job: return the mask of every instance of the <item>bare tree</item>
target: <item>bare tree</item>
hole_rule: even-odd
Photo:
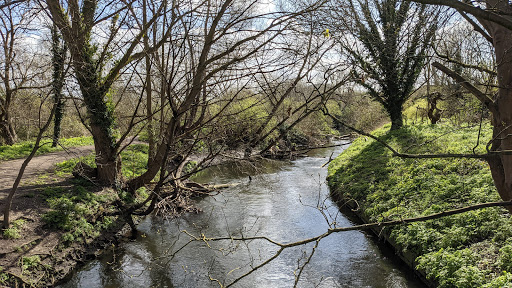
[[[29,25],[30,21],[34,19],[35,14],[33,8],[26,3],[17,1],[17,3],[3,6],[0,10],[0,56],[2,59],[0,66],[0,144],[13,145],[17,140],[17,135],[13,123],[13,116],[12,106],[17,94],[20,90],[27,89],[32,84],[31,79],[36,76],[31,73],[39,73],[38,69],[32,69],[36,61],[36,56],[29,57],[23,50],[29,44],[22,42],[28,40]]]
[[[339,62],[333,63],[327,56],[333,48],[334,42],[318,33],[311,24],[306,27],[299,25],[284,35],[282,41],[268,53],[262,56],[267,60],[260,59],[259,72],[256,76],[257,84],[256,90],[262,97],[261,104],[266,112],[265,117],[259,121],[251,133],[246,153],[250,152],[264,141],[269,140],[267,144],[260,149],[260,154],[265,154],[277,143],[282,139],[297,125],[313,113],[333,95],[338,92],[338,88],[345,84],[347,80],[346,66]],[[277,132],[277,137],[272,135]]]
[[[180,53],[181,47],[186,47],[193,57],[184,62],[175,62],[172,57],[167,57],[168,64],[176,71],[185,70],[186,73],[169,75],[169,77],[179,76],[181,81],[187,80],[187,89],[176,95],[170,82],[166,84],[168,103],[172,116],[161,137],[162,141],[155,151],[150,161],[157,164],[149,167],[146,173],[128,182],[126,186],[133,191],[152,180],[162,165],[170,142],[174,140],[177,129],[185,118],[196,122],[186,124],[196,128],[202,122],[187,115],[187,111],[196,109],[200,99],[207,96],[203,92],[215,77],[235,68],[238,63],[246,60],[275,38],[284,24],[297,14],[263,14],[255,12],[257,1],[234,2],[229,0],[216,4],[208,2],[180,3],[155,2],[154,8],[143,24],[139,19],[143,2],[134,2],[129,5],[121,3],[86,1],[79,3],[71,1],[63,6],[59,1],[47,0],[46,4],[50,15],[59,28],[70,51],[76,78],[88,111],[89,124],[95,143],[97,169],[99,181],[105,184],[123,186],[120,174],[121,163],[118,155],[124,135],[117,140],[113,131],[115,127],[114,114],[106,98],[113,84],[122,72],[129,68],[131,64],[151,53],[155,52],[166,43],[170,46],[180,43],[187,46],[172,48]],[[97,51],[92,34],[107,20],[111,22],[102,51]],[[163,23],[152,46],[140,51],[145,35],[149,35],[150,27],[158,23]],[[116,40],[123,33],[130,35],[130,40],[124,43]],[[109,58],[115,45],[121,48],[114,50],[118,57]],[[126,30],[126,26],[135,28]]]
[[[49,97],[43,97],[40,107],[39,105],[39,130],[33,147],[30,153],[27,157],[23,162],[21,167],[5,201],[6,201],[3,213],[3,217],[4,216],[2,225],[3,229],[9,228],[10,224],[10,215],[12,203],[13,198],[16,193],[26,169],[26,168],[37,152],[42,145],[41,142],[44,136],[44,135],[51,123],[58,103],[54,103],[49,116],[46,120],[42,118],[42,111],[44,108],[45,100]]]

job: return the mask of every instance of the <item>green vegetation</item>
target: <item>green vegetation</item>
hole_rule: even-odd
[[[26,221],[23,219],[18,219],[14,221],[13,220],[10,227],[6,229],[3,230],[3,237],[7,239],[17,239],[21,237],[20,232],[20,230],[25,223]]]
[[[0,285],[6,285],[9,278],[9,275],[8,274],[4,272],[4,268],[1,265],[0,268]]]
[[[75,158],[70,159],[59,163],[56,163],[56,167],[55,174],[60,177],[70,176],[72,172],[74,167],[80,162],[84,163],[92,167],[95,167],[95,154],[93,153],[91,154],[86,156]]]
[[[121,158],[123,163],[122,171],[123,177],[132,178],[140,175],[146,171],[147,167],[148,153],[148,149],[149,149],[148,145],[140,144],[134,144],[136,145],[131,145],[126,148],[121,154]]]
[[[35,155],[40,155],[52,152],[58,151],[62,151],[64,149],[61,147],[75,147],[79,146],[94,145],[92,137],[74,137],[72,138],[62,139],[59,141],[60,145],[56,147],[51,147],[52,141],[50,138],[41,142],[41,146]],[[34,141],[25,141],[9,146],[0,146],[0,161],[10,160],[15,159],[23,158],[29,155],[32,150],[34,146]]]
[[[426,215],[450,209],[478,203],[496,201],[500,200],[495,188],[486,162],[473,159],[403,159],[391,156],[391,152],[375,141],[366,137],[361,137],[329,165],[329,184],[334,195],[356,200],[361,208],[361,215],[373,222]],[[385,229],[386,232],[402,251],[411,253],[417,257],[418,268],[424,270],[429,278],[435,281],[442,287],[510,287],[512,283],[512,220],[506,210],[501,208],[487,208],[448,217]],[[478,127],[466,128],[459,128],[449,125],[432,125],[421,124],[414,126],[406,126],[396,131],[389,131],[389,124],[373,133],[401,152],[420,154],[459,153],[472,153],[478,136]],[[491,135],[490,125],[484,125],[476,153],[485,153],[485,146]]]
[[[130,195],[122,191],[118,193],[110,189],[106,189],[100,192],[94,192],[93,189],[87,181],[81,181],[77,179],[74,187],[47,187],[41,192],[52,210],[43,215],[43,220],[49,227],[65,231],[62,238],[65,242],[82,241],[88,237],[94,237],[98,236],[100,231],[109,227],[115,220],[111,217],[105,217],[97,221],[93,221],[96,214],[100,211],[104,211],[108,209],[116,209],[110,205],[114,200],[119,199],[133,203],[134,199],[128,199]],[[123,177],[134,177],[143,173],[146,169],[148,146],[143,144],[137,144],[127,147],[121,154],[123,164]],[[69,176],[72,172],[75,165],[80,161],[95,168],[95,155],[92,154],[87,156],[68,160],[57,164],[56,174],[60,176]],[[141,197],[147,197],[147,194],[142,187],[137,195]]]
[[[66,231],[61,238],[66,242],[71,242],[81,240],[83,241],[89,237],[94,237],[98,236],[100,231],[109,227],[113,222],[112,217],[105,217],[102,219],[95,219],[96,214],[100,211],[108,209],[111,204],[117,197],[116,193],[108,189],[98,192],[91,192],[91,187],[85,187],[81,185],[77,185],[71,189],[64,187],[46,187],[42,193],[43,196],[49,204],[51,210],[43,215],[43,220],[49,227]]]
[[[128,146],[121,154],[121,158],[123,163],[122,171],[123,177],[132,178],[142,174],[146,169],[148,154],[148,146],[144,144],[136,144]],[[55,174],[61,177],[68,176],[72,173],[73,169],[77,163],[82,162],[92,167],[96,167],[95,158],[94,152],[92,154],[82,157],[70,159],[56,164],[57,168]]]
[[[35,255],[33,256],[23,257],[21,267],[22,265],[23,270],[33,270],[38,268],[38,267],[41,263],[41,259],[39,255]]]

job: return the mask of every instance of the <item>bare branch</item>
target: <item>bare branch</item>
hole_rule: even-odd
[[[319,235],[297,241],[286,243],[281,243],[264,236],[244,237],[228,237],[208,238],[203,234],[200,236],[196,236],[184,230],[185,231],[181,231],[191,237],[190,241],[185,244],[185,246],[190,244],[191,241],[205,242],[209,247],[209,242],[216,241],[243,241],[264,240],[280,248],[269,258],[242,275],[235,279],[230,283],[223,287],[230,287],[241,280],[269,263],[275,259],[287,248],[300,246],[314,242],[316,243],[313,249],[315,249],[320,241],[330,235],[335,233],[359,230],[365,230],[388,227],[392,226],[403,225],[437,219],[449,216],[465,213],[471,211],[493,207],[503,207],[512,206],[512,201],[504,201],[502,202],[493,202],[477,204],[469,206],[440,212],[428,215],[403,219],[357,225],[349,227],[343,227],[331,228]],[[295,282],[297,284],[297,278]]]
[[[497,114],[497,110],[495,104],[491,98],[467,81],[467,80],[457,73],[445,66],[438,62],[434,62],[432,65],[436,68],[440,70],[456,81],[479,99],[493,114]]]
[[[453,0],[411,0],[414,2],[426,4],[439,5],[451,7],[463,12],[471,14],[478,18],[489,21],[495,23],[512,30],[512,20],[499,14],[486,10],[474,6],[461,1]]]
[[[463,18],[473,26],[474,30],[480,33],[488,42],[493,43],[493,38],[479,25],[465,13],[462,11],[458,10],[458,11]]]
[[[463,158],[482,159],[486,159],[491,156],[491,153],[485,154],[457,154],[453,153],[437,154],[415,154],[401,153],[399,152],[388,144],[377,137],[371,134],[358,129],[347,124],[337,118],[328,112],[327,108],[324,107],[324,114],[330,117],[334,121],[361,135],[369,137],[376,141],[388,149],[392,152],[392,156],[396,157],[405,158],[425,159],[444,158]],[[500,154],[505,154],[512,153],[512,151],[499,151]],[[492,154],[494,155],[498,152],[494,152]]]
[[[447,61],[451,63],[454,63],[461,66],[462,67],[471,69],[475,69],[481,72],[484,72],[494,76],[498,75],[497,74],[497,72],[478,65],[473,65],[465,63],[462,62],[452,58],[448,55],[444,55],[439,53],[438,49],[434,49],[435,52],[437,56],[438,57]]]
[[[2,2],[5,2],[1,4],[0,5],[0,9],[2,9],[11,5],[13,5],[24,2],[28,2],[28,0],[10,0],[12,1],[7,0]]]

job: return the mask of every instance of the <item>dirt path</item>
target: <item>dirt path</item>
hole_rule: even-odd
[[[26,257],[34,255],[40,255],[46,257],[51,253],[59,243],[60,233],[43,229],[40,216],[48,210],[47,205],[43,199],[35,196],[46,186],[58,185],[62,185],[64,179],[57,179],[57,177],[50,177],[42,181],[38,177],[43,174],[51,172],[55,169],[55,164],[72,158],[88,155],[94,150],[94,146],[84,146],[80,147],[69,148],[65,151],[56,152],[34,157],[28,165],[23,176],[20,186],[14,197],[11,212],[11,220],[23,218],[26,222],[20,230],[21,237],[17,239],[7,239],[0,235],[0,267],[3,267],[4,271],[13,275],[24,275],[19,262],[22,257]],[[19,170],[25,158],[0,162],[0,221],[3,221],[3,212],[8,194],[19,172]],[[67,270],[62,272],[64,275],[72,266],[70,265]]]
[[[54,169],[56,163],[59,163],[69,159],[84,156],[90,154],[93,150],[95,146],[85,146],[69,148],[65,151],[55,152],[34,157],[26,168],[21,183],[36,179],[37,176]],[[19,159],[0,162],[0,198],[2,202],[8,193],[14,182],[19,172],[19,170],[25,158]]]

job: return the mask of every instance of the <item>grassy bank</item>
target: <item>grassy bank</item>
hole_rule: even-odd
[[[372,222],[400,219],[430,214],[450,209],[484,202],[499,201],[499,197],[494,187],[488,166],[484,161],[472,159],[403,159],[391,156],[391,152],[378,143],[366,137],[360,137],[345,151],[330,164],[328,180],[333,196],[346,200],[354,200],[358,203],[360,216]],[[385,233],[401,252],[414,255],[416,268],[421,270],[440,287],[512,287],[512,218],[503,208],[488,208],[439,219],[385,229]],[[407,126],[398,131],[388,132],[389,125],[377,130],[373,133],[400,152],[437,154],[446,153],[483,153],[491,134],[490,125],[484,125],[477,148],[478,127],[468,128],[458,128],[447,125],[426,125]]]
[[[52,152],[61,151],[65,148],[62,147],[72,147],[92,145],[94,144],[92,137],[72,137],[74,138],[60,139],[58,147],[51,147],[52,141],[51,139],[46,139],[41,142],[41,146],[37,151],[36,155],[40,155]],[[18,143],[11,146],[0,146],[0,161],[3,161],[27,157],[31,152],[34,146],[34,141],[26,141]]]
[[[54,177],[40,177],[38,185],[20,190],[17,196],[32,213],[28,214],[16,214],[9,229],[4,229],[0,235],[0,287],[49,287],[67,275],[77,264],[97,254],[117,241],[120,232],[125,222],[121,217],[108,215],[115,215],[118,208],[115,204],[116,201],[129,201],[136,202],[148,196],[143,187],[138,194],[141,198],[130,199],[128,194],[108,188],[103,189],[83,179],[71,178],[71,173],[76,163],[80,160],[92,165],[94,164],[94,154],[77,159],[71,159],[57,164]],[[124,163],[123,177],[131,177],[143,173],[147,160],[148,145],[135,144],[126,148],[121,155]]]

